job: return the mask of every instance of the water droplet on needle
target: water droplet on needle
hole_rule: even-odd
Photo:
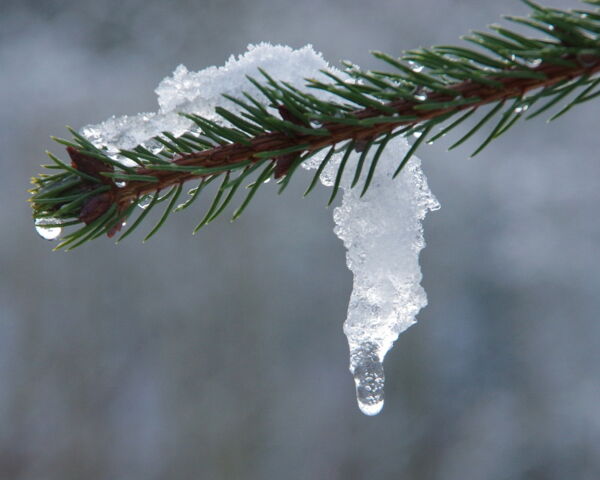
[[[141,209],[145,209],[148,207],[152,200],[152,196],[151,195],[147,195],[143,197],[138,201],[138,205]]]
[[[529,105],[525,104],[515,107],[514,112],[518,114],[525,112],[528,109]]]
[[[408,65],[411,70],[418,73],[422,71],[424,67],[422,66],[424,65],[420,65],[413,61],[408,61]]]
[[[542,60],[538,58],[533,58],[535,59],[529,59],[525,60],[525,63],[527,67],[531,68],[535,68],[539,67],[542,63]]]
[[[35,228],[38,234],[43,238],[50,241],[55,240],[60,234],[63,229],[59,226],[55,226],[59,223],[56,219],[48,218],[40,218],[35,220]]]

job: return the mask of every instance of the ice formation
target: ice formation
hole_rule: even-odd
[[[426,294],[420,285],[421,275],[417,256],[424,245],[421,222],[428,210],[435,210],[439,205],[429,190],[418,159],[414,156],[395,181],[390,177],[409,147],[405,139],[398,138],[389,143],[380,160],[369,191],[360,199],[360,188],[351,189],[348,182],[351,175],[347,174],[341,185],[344,190],[342,204],[334,210],[335,231],[347,247],[347,263],[354,275],[354,284],[344,328],[350,346],[350,369],[354,375],[359,407],[367,415],[377,414],[383,406],[383,358],[400,333],[415,322],[415,316],[426,303]],[[248,46],[248,51],[236,59],[233,55],[223,67],[210,67],[198,72],[191,72],[181,65],[168,77],[161,82],[156,90],[159,106],[158,112],[112,118],[100,124],[84,127],[81,132],[99,147],[105,147],[118,158],[118,149],[130,148],[142,143],[151,149],[161,147],[153,144],[152,137],[166,130],[177,135],[194,128],[190,121],[180,116],[178,112],[191,112],[215,119],[214,108],[221,105],[233,112],[239,112],[239,106],[221,96],[225,93],[240,98],[244,90],[260,99],[260,93],[246,78],[246,74],[260,79],[258,68],[263,68],[276,78],[303,89],[307,77],[328,80],[319,69],[333,70],[311,46],[296,50],[283,46],[260,45]],[[339,159],[334,157],[320,178],[325,185],[332,185]],[[312,158],[305,167],[314,168],[321,156]],[[329,94],[315,90],[311,93],[326,98]],[[351,157],[347,165],[354,165],[356,158]],[[343,77],[343,72],[335,71],[336,75]]]
[[[353,287],[344,328],[350,348],[350,369],[354,376],[358,403],[362,412],[368,415],[375,415],[382,409],[384,400],[384,383],[383,358],[401,332],[413,324],[417,314],[427,303],[426,295],[420,283],[422,277],[418,257],[425,244],[423,236],[422,221],[428,211],[439,209],[439,204],[429,189],[418,158],[413,156],[395,180],[391,177],[410,146],[403,137],[398,137],[388,144],[380,159],[370,189],[360,198],[361,188],[349,188],[352,175],[348,174],[342,184],[344,193],[341,205],[334,210],[335,232],[345,244],[347,264],[353,275]],[[333,185],[337,168],[334,162],[322,174],[321,181],[326,185]],[[353,154],[348,161],[351,166],[360,154]]]

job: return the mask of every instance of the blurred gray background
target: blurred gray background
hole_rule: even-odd
[[[387,393],[385,410],[375,418],[364,417],[356,407],[342,326],[352,283],[341,243],[334,235],[324,187],[308,198],[300,199],[310,175],[301,173],[285,195],[278,197],[272,184],[263,189],[242,218],[233,226],[224,217],[193,237],[191,233],[200,205],[174,217],[151,242],[141,245],[141,234],[117,246],[103,238],[70,253],[51,253],[52,245],[35,235],[27,202],[28,178],[39,173],[45,148],[61,154],[48,135],[65,136],[64,124],[80,127],[115,115],[157,110],[153,88],[181,62],[193,70],[223,63],[231,53],[242,53],[248,43],[267,41],[299,47],[311,42],[332,64],[348,58],[366,68],[378,65],[367,53],[373,49],[399,54],[402,49],[457,42],[459,35],[499,20],[502,13],[523,14],[527,9],[515,0],[244,1],[68,0],[0,0],[0,225],[0,476],[1,480],[274,479],[421,479],[425,480],[600,479],[600,262],[598,100],[551,124],[538,119],[514,129],[473,160],[468,157],[477,142],[447,154],[448,142],[421,149],[424,168],[443,209],[427,217],[422,265],[429,305],[386,357]],[[578,6],[577,1],[552,1],[556,7]]]

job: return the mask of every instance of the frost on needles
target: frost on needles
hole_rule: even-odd
[[[404,137],[398,137],[389,143],[380,158],[368,191],[362,198],[360,189],[351,187],[350,175],[342,179],[340,186],[344,191],[341,205],[334,210],[335,230],[347,249],[347,263],[355,278],[344,329],[350,348],[350,369],[354,376],[359,407],[367,415],[377,414],[383,406],[383,358],[401,332],[413,324],[420,309],[426,305],[426,294],[420,285],[421,275],[418,257],[424,243],[421,223],[427,212],[440,207],[429,190],[418,159],[414,156],[395,180],[391,177],[409,147]],[[345,78],[345,74],[330,67],[324,59],[309,46],[296,50],[284,46],[260,45],[249,46],[247,52],[237,58],[232,56],[223,67],[210,67],[198,72],[191,72],[181,65],[168,77],[163,80],[156,90],[159,106],[158,112],[111,118],[103,123],[84,127],[80,132],[99,148],[106,147],[114,158],[128,164],[129,160],[119,156],[118,151],[142,144],[151,151],[160,149],[161,145],[151,138],[166,130],[177,136],[196,129],[194,124],[179,113],[194,113],[216,121],[222,121],[214,112],[215,107],[222,106],[237,114],[241,108],[221,95],[225,94],[240,98],[244,91],[260,98],[260,91],[245,78],[259,76],[258,67],[268,71],[271,76],[301,89],[306,85],[306,77],[326,81],[321,69],[333,70],[338,77]],[[335,155],[321,175],[322,184],[333,186],[338,164],[342,161],[341,153]],[[306,163],[305,168],[315,168],[323,160],[324,154],[317,154]],[[316,89],[313,95],[329,100],[332,94]],[[352,153],[347,162],[357,162],[361,153]]]

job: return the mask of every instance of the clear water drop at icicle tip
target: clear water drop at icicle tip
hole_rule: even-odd
[[[362,413],[369,416],[377,415],[382,410],[384,403],[384,386],[385,378],[382,360],[379,355],[377,346],[372,343],[366,343],[351,351],[350,359],[351,357],[350,369],[354,377],[358,405]]]
[[[55,240],[61,233],[63,229],[59,226],[55,226],[59,223],[56,219],[46,218],[40,218],[35,220],[35,228],[38,234],[43,238],[50,241]]]

